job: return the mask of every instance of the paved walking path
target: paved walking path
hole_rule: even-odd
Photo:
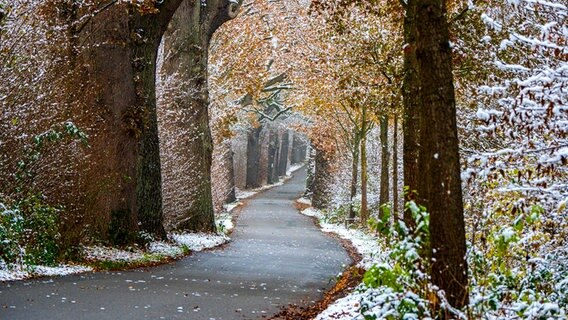
[[[291,303],[301,303],[321,299],[323,291],[331,287],[335,277],[350,261],[348,255],[337,241],[321,233],[308,218],[298,214],[293,201],[298,198],[305,186],[305,170],[301,169],[285,184],[268,190],[254,197],[242,211],[233,234],[233,241],[222,250],[197,253],[172,264],[147,269],[123,272],[103,272],[0,284],[0,319],[42,319],[94,319],[98,320],[137,319],[183,319],[202,320],[261,319],[277,312],[281,306]]]

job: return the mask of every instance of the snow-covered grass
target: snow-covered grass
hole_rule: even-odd
[[[169,241],[153,241],[149,243],[146,248],[133,247],[126,249],[121,249],[113,247],[97,246],[87,246],[83,248],[83,257],[88,264],[96,266],[100,268],[116,268],[142,265],[146,263],[152,263],[169,260],[181,257],[192,251],[196,252],[221,245],[229,241],[229,237],[225,235],[201,233],[172,233],[168,235]],[[55,267],[29,265],[25,266],[21,265],[7,265],[0,262],[0,281],[5,281],[20,280],[45,276],[61,276],[71,274],[93,271],[93,267],[86,265],[62,265]]]
[[[92,271],[92,267],[84,266],[61,265],[56,267],[38,266],[32,266],[25,268],[21,266],[14,266],[10,269],[0,266],[0,281],[10,281],[26,279],[35,277],[50,276],[61,276],[70,274],[87,272]]]
[[[190,251],[201,251],[205,249],[212,248],[218,246],[227,242],[231,239],[225,235],[211,234],[201,233],[175,233],[170,235],[171,239],[178,245],[187,247]]]

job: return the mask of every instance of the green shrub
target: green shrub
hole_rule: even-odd
[[[8,209],[5,205],[0,206],[0,257],[5,263],[12,264],[38,265],[36,264],[53,265],[56,263],[59,253],[59,248],[58,241],[60,237],[58,226],[58,214],[60,210],[46,204],[40,197],[34,196],[30,196],[22,199]]]
[[[73,141],[79,141],[86,145],[87,141],[87,136],[71,122],[64,122],[41,134],[34,136],[24,151],[24,156],[17,162],[17,166],[13,175],[15,179],[14,193],[7,195],[0,194],[0,260],[0,265],[9,264],[18,264],[26,266],[39,265],[54,265],[60,255],[59,215],[63,208],[50,205],[40,190],[36,190],[34,181],[37,177],[38,162],[42,157],[42,153],[48,144],[57,143],[65,139],[69,139]]]

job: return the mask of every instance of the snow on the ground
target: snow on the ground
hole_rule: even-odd
[[[184,245],[192,251],[201,251],[204,249],[215,247],[225,243],[229,241],[229,237],[225,235],[212,234],[202,233],[173,233],[168,236],[175,242],[180,245]]]
[[[239,199],[245,199],[250,197],[259,192],[255,190],[257,189],[251,190],[242,190],[238,188],[235,188],[236,197]]]
[[[290,174],[298,170],[304,166],[306,164],[302,163],[298,163],[300,164],[294,164],[289,167],[286,174],[288,176],[292,175]]]
[[[237,207],[243,204],[239,201],[235,201],[235,202],[223,205],[225,211],[227,212],[231,212]]]
[[[302,197],[297,200],[298,203],[307,205],[311,206],[312,204],[311,200],[307,198]]]
[[[233,217],[230,212],[223,212],[216,217],[216,221],[217,227],[218,232],[223,232],[221,233],[228,234],[234,227],[233,221]]]
[[[180,246],[161,241],[154,241],[156,242],[151,242],[148,246],[148,251],[151,253],[156,254],[161,256],[172,257],[178,257],[183,255],[183,250]]]
[[[84,259],[91,261],[131,261],[140,261],[144,259],[144,252],[140,249],[133,249],[129,251],[120,249],[119,248],[99,246],[90,246],[84,248]]]
[[[22,267],[18,266],[14,266],[14,268],[10,270],[0,270],[0,281],[10,281],[26,279],[33,277],[40,276],[59,276],[77,273],[81,273],[85,272],[92,271],[92,267],[83,266],[79,266],[61,265],[56,267],[38,266],[33,266],[28,268],[29,270],[22,269]]]
[[[341,238],[349,240],[357,250],[363,259],[359,262],[358,266],[367,270],[368,269],[375,264],[383,262],[382,256],[375,254],[378,252],[382,252],[384,251],[379,244],[376,237],[368,234],[359,229],[348,228],[344,225],[330,223],[326,222],[325,216],[318,210],[312,207],[302,210],[302,214],[313,217],[316,217],[319,221],[322,231],[327,232],[335,233]]]
[[[323,320],[336,319],[347,320],[362,319],[362,317],[359,318],[360,314],[360,304],[361,300],[365,298],[365,294],[355,291],[342,298],[338,299],[333,303],[328,306],[327,309],[320,313],[314,320]]]
[[[361,256],[362,260],[357,265],[366,270],[375,264],[382,263],[384,260],[382,256],[375,253],[385,252],[378,243],[377,238],[358,229],[347,228],[345,225],[326,222],[325,215],[318,210],[312,207],[302,210],[302,214],[318,219],[322,231],[334,233],[344,239],[349,240]],[[339,299],[333,303],[325,310],[316,317],[316,320],[334,319],[349,320],[356,319],[360,314],[360,304],[364,294],[355,290],[343,298]],[[306,204],[310,203],[309,199],[300,198],[298,202]]]
[[[86,260],[91,262],[100,261],[127,262],[148,262],[159,261],[163,258],[175,258],[183,256],[184,252],[184,247],[192,251],[201,251],[208,248],[216,247],[229,241],[229,237],[224,235],[201,233],[174,233],[167,235],[171,242],[157,241],[150,242],[146,251],[139,248],[131,248],[127,250],[117,248],[100,246],[92,246],[84,247],[83,253]],[[91,267],[80,265],[73,266],[67,265],[61,265],[56,267],[38,266],[24,266],[0,264],[0,281],[22,280],[42,276],[61,276],[65,275],[93,271]]]

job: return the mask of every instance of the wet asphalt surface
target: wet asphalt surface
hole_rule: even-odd
[[[197,253],[174,263],[158,267],[121,272],[101,272],[25,281],[0,283],[0,319],[42,319],[95,319],[99,320],[134,319],[186,319],[199,320],[262,319],[278,312],[280,308],[291,303],[305,304],[322,298],[323,292],[333,286],[335,277],[350,263],[350,258],[338,241],[320,232],[308,217],[298,214],[293,203],[305,188],[305,169],[300,169],[284,185],[276,187],[255,196],[242,211],[232,236],[233,241],[222,249]]]

